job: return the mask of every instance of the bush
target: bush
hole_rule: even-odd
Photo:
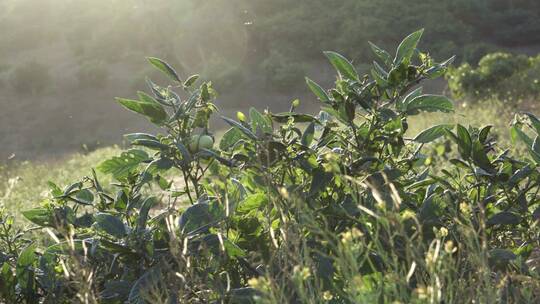
[[[537,268],[539,260],[538,234],[540,173],[535,169],[540,162],[540,150],[530,134],[540,134],[540,121],[532,115],[517,116],[511,133],[528,147],[530,159],[515,159],[507,151],[501,152],[490,134],[491,126],[434,125],[411,139],[405,137],[409,118],[423,112],[453,112],[453,103],[444,96],[423,94],[419,81],[442,75],[452,60],[436,63],[424,53],[414,54],[423,31],[410,34],[398,47],[396,58],[373,45],[378,61],[370,76],[360,77],[352,63],[338,53],[324,52],[339,74],[334,88],[327,91],[308,78],[306,83],[323,105],[317,116],[296,112],[294,102],[290,112],[268,114],[250,108],[249,115],[238,113],[237,119],[223,118],[231,127],[216,144],[208,128],[209,117],[217,110],[213,104],[215,92],[207,81],[195,86],[196,76],[183,80],[171,66],[156,57],[148,60],[172,80],[173,85],[164,88],[149,82],[152,95],[140,92],[138,100],[118,98],[117,102],[163,128],[164,134],[137,133],[125,135],[133,148],[100,164],[97,169],[117,179],[111,188],[101,183],[95,174],[62,188],[50,182],[51,197],[39,207],[22,212],[29,221],[46,230],[53,240],[42,244],[24,239],[9,216],[2,214],[0,241],[2,263],[0,296],[8,302],[41,302],[93,301],[126,303],[274,303],[473,302],[537,302],[540,298]],[[423,152],[423,146],[445,137],[457,153],[438,155],[444,157],[455,155],[444,169],[431,166]]]
[[[485,56],[481,59],[476,68],[466,63],[455,69],[451,70],[447,77],[451,91],[455,97],[468,97],[484,99],[492,97],[498,97],[504,99],[511,99],[516,100],[526,98],[534,98],[540,95],[540,86],[538,82],[540,56],[529,58],[523,55],[515,55],[507,53],[493,53]]]
[[[11,73],[9,82],[14,90],[15,90],[20,94],[29,94],[34,95],[45,92],[52,84],[52,77],[49,72],[49,67],[41,63],[34,61],[30,61],[16,67]]]

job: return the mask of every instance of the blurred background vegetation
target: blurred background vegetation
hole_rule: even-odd
[[[145,89],[144,80],[147,75],[159,81],[159,75],[148,69],[144,56],[154,56],[163,58],[177,68],[181,75],[200,73],[204,78],[212,80],[220,95],[217,103],[225,116],[250,105],[277,110],[286,110],[292,98],[300,97],[303,107],[314,107],[314,99],[304,86],[303,77],[307,75],[324,85],[331,83],[334,77],[322,54],[323,49],[337,51],[352,59],[362,73],[368,73],[365,65],[373,60],[366,43],[370,41],[390,50],[407,34],[419,28],[426,28],[422,47],[431,50],[434,58],[441,60],[457,54],[456,68],[449,74],[450,92],[462,101],[475,102],[486,99],[505,99],[503,103],[533,108],[539,93],[540,57],[534,57],[540,50],[540,0],[344,0],[332,2],[320,0],[205,0],[100,0],[86,1],[64,0],[1,0],[0,8],[0,163],[14,155],[16,160],[55,157],[67,152],[80,151],[82,146],[87,151],[121,141],[121,134],[151,128],[146,122],[123,110],[111,100],[116,96],[134,96],[137,89]],[[448,86],[443,82],[434,84],[430,90],[442,91]]]

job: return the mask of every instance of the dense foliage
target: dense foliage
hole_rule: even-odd
[[[153,53],[171,58],[182,69],[199,69],[204,71],[206,76],[219,77],[219,83],[230,81],[230,77],[241,77],[246,70],[253,75],[253,67],[280,86],[289,86],[281,80],[289,75],[301,77],[305,67],[288,63],[320,61],[320,49],[335,49],[352,55],[355,62],[369,62],[369,53],[357,47],[370,40],[386,48],[410,31],[423,26],[432,29],[425,38],[434,55],[443,57],[457,54],[459,60],[475,64],[486,51],[503,46],[528,46],[540,43],[540,4],[534,0],[511,1],[503,0],[413,0],[406,1],[382,0],[348,0],[336,2],[329,10],[327,1],[320,0],[298,1],[279,0],[275,1],[253,1],[249,0],[175,1],[166,0],[146,1],[94,1],[86,3],[78,1],[54,0],[39,1],[33,0],[6,0],[0,6],[0,26],[10,30],[1,37],[0,54],[9,54],[13,49],[17,52],[66,44],[77,61],[95,63],[101,61],[110,64],[142,54]],[[275,74],[265,69],[268,59],[273,66],[284,65],[288,67]],[[253,63],[241,68],[236,67],[242,63]],[[54,66],[55,62],[42,62]],[[23,20],[34,20],[30,24]]]
[[[509,151],[499,151],[488,126],[436,125],[418,134],[414,139],[404,137],[409,118],[422,112],[452,112],[452,102],[444,96],[423,94],[419,82],[441,76],[453,59],[439,63],[416,49],[423,31],[417,31],[403,39],[394,56],[372,44],[377,60],[370,75],[360,76],[349,60],[334,51],[324,53],[338,73],[334,89],[325,90],[309,78],[306,83],[323,105],[317,116],[296,112],[299,102],[294,100],[288,113],[249,111],[249,115],[240,112],[235,119],[223,118],[231,127],[217,144],[208,129],[209,117],[218,110],[212,103],[215,93],[210,82],[201,82],[196,75],[183,79],[170,65],[157,58],[148,58],[151,64],[170,78],[172,85],[162,87],[148,80],[150,94],[139,92],[139,99],[116,99],[120,104],[163,128],[164,134],[133,133],[126,136],[134,148],[101,163],[98,170],[113,175],[117,181],[110,186],[101,184],[95,174],[62,188],[50,182],[51,196],[41,207],[22,212],[24,216],[49,236],[51,241],[32,241],[13,224],[12,218],[3,213],[0,228],[0,295],[6,302],[83,303],[290,303],[457,302],[534,301],[539,299],[538,191],[540,187],[538,138],[530,134],[540,134],[540,121],[532,115],[516,116],[511,132],[529,148],[530,159],[514,159]],[[452,141],[455,153],[443,154],[448,164],[444,169],[431,166],[423,153],[423,146],[444,137]]]
[[[514,55],[500,52],[486,55],[479,61],[477,68],[466,63],[452,70],[448,75],[449,86],[454,96],[458,98],[466,97],[473,100],[490,98],[495,97],[512,100],[527,99],[533,99],[540,96],[540,55],[533,57],[529,57],[522,55]]]

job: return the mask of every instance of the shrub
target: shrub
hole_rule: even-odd
[[[16,67],[11,73],[10,79],[10,83],[14,90],[21,94],[29,94],[34,95],[42,93],[50,87],[52,83],[52,77],[49,72],[49,67],[41,63],[34,61],[30,61]]]
[[[512,76],[516,73],[529,67],[529,61],[527,57],[523,55],[513,55],[506,53],[493,53],[485,56],[479,61],[478,68],[479,71],[483,76],[486,81],[498,82]]]
[[[504,99],[512,99],[516,100],[526,98],[534,98],[540,95],[540,85],[538,82],[538,76],[540,72],[538,61],[540,57],[533,57],[529,58],[523,55],[515,55],[507,53],[493,53],[485,56],[480,60],[476,68],[466,63],[455,69],[452,69],[448,76],[449,87],[455,97],[470,97],[483,99],[493,97],[498,97]]]
[[[143,303],[268,303],[479,302],[532,302],[538,300],[538,204],[540,150],[530,134],[540,134],[540,121],[532,115],[516,116],[511,133],[528,146],[530,159],[514,159],[508,151],[499,151],[488,126],[436,125],[421,132],[412,139],[405,138],[409,117],[424,112],[453,112],[452,102],[444,96],[423,94],[418,82],[442,75],[452,60],[436,63],[424,53],[415,52],[422,30],[405,37],[394,56],[372,44],[379,63],[374,64],[371,76],[360,77],[351,62],[336,52],[324,52],[339,74],[334,88],[327,91],[308,78],[306,83],[323,105],[317,116],[296,112],[294,103],[290,112],[270,113],[250,109],[249,115],[238,113],[237,119],[223,118],[231,127],[217,144],[208,129],[209,117],[217,110],[212,103],[215,93],[207,81],[195,86],[196,75],[183,81],[172,67],[156,57],[148,60],[172,79],[173,85],[162,88],[149,81],[151,95],[140,92],[138,100],[118,98],[117,102],[163,128],[164,134],[137,133],[125,135],[133,148],[100,164],[98,169],[117,179],[111,188],[99,182],[95,174],[62,188],[50,182],[51,197],[38,208],[22,212],[27,219],[47,231],[53,241],[40,245],[13,234],[9,217],[3,216],[4,230],[0,230],[2,262],[0,295],[7,301],[45,302],[88,301]],[[444,169],[430,166],[422,152],[424,145],[444,137],[453,142],[456,155]]]

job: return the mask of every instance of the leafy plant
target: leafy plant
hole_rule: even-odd
[[[351,61],[336,52],[324,52],[338,73],[334,88],[325,89],[309,78],[305,81],[323,106],[317,115],[296,112],[298,101],[294,101],[289,112],[275,113],[250,109],[248,114],[238,113],[237,119],[222,117],[230,127],[217,145],[209,127],[209,117],[218,110],[212,102],[216,95],[210,82],[198,83],[197,76],[182,78],[172,67],[157,57],[148,60],[174,82],[169,86],[160,86],[148,80],[150,94],[139,92],[139,100],[117,99],[122,106],[143,116],[164,130],[164,134],[133,133],[125,136],[134,148],[102,163],[97,169],[112,174],[117,181],[109,187],[101,184],[95,174],[62,189],[51,182],[51,198],[40,207],[23,213],[27,219],[50,234],[52,243],[10,246],[4,241],[1,251],[11,253],[3,262],[1,279],[5,287],[2,297],[19,301],[67,302],[75,300],[120,303],[267,303],[452,302],[463,301],[494,302],[500,300],[537,301],[538,213],[539,174],[536,169],[540,156],[536,137],[540,134],[540,122],[533,115],[517,116],[512,131],[530,150],[530,159],[511,158],[510,151],[499,151],[490,133],[491,127],[439,125],[424,130],[412,139],[405,137],[409,117],[422,112],[452,112],[452,102],[444,96],[423,94],[419,82],[443,75],[453,59],[438,63],[416,48],[424,31],[417,31],[403,40],[394,56],[374,44],[370,45],[377,58],[370,75],[361,77]],[[459,154],[444,168],[431,167],[422,153],[424,145],[445,138],[454,142]],[[0,237],[10,240],[13,233],[7,230]]]
[[[514,55],[506,53],[492,53],[484,56],[479,62],[477,67],[473,67],[468,64],[464,64],[457,68],[451,70],[447,77],[450,88],[454,96],[484,99],[494,97],[516,101],[526,98],[534,98],[540,95],[540,57],[529,57],[522,55]]]

